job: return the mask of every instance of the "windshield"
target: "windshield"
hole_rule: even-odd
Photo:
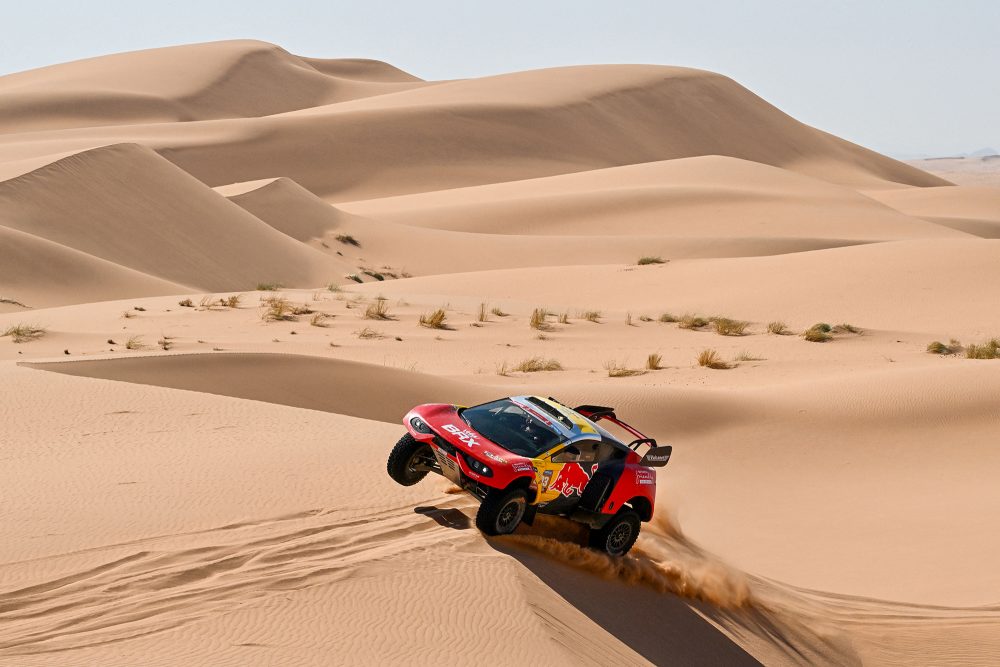
[[[560,435],[527,413],[507,398],[463,410],[461,416],[472,428],[491,441],[516,454],[527,457],[533,458],[547,451],[559,443],[561,439]]]

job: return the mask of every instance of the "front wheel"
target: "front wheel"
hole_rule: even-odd
[[[418,441],[407,432],[396,444],[391,451],[387,463],[387,472],[392,479],[403,486],[410,486],[422,480],[434,464],[434,456],[428,444]]]
[[[631,509],[626,509],[618,513],[600,529],[591,531],[589,542],[591,547],[605,552],[613,556],[623,556],[632,548],[640,532],[641,521],[639,515]]]
[[[524,516],[527,506],[527,495],[524,489],[515,489],[505,490],[495,489],[490,491],[482,502],[476,516],[476,526],[485,534],[490,536],[508,534],[514,532]]]

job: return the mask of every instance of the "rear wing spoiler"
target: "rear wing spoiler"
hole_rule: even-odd
[[[617,425],[637,438],[627,446],[636,452],[642,444],[648,445],[649,449],[640,461],[641,465],[656,467],[664,467],[668,462],[672,452],[672,445],[658,446],[655,439],[649,438],[630,425],[618,419],[613,408],[604,406],[582,405],[573,409],[578,413],[595,422],[605,420]]]

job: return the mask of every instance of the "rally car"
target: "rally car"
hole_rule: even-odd
[[[472,407],[430,403],[415,407],[403,417],[407,432],[394,446],[386,463],[389,476],[404,487],[420,482],[429,472],[439,473],[481,501],[475,524],[485,535],[511,534],[522,521],[531,525],[537,512],[562,516],[589,525],[589,546],[617,556],[627,554],[638,537],[641,522],[650,521],[655,504],[656,468],[668,464],[672,448],[660,445],[617,418],[613,408],[589,405],[570,408],[554,399],[535,396],[512,396]],[[600,420],[615,425],[636,438],[628,446],[599,424]]]

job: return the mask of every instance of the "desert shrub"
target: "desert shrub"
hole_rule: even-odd
[[[703,328],[709,324],[709,320],[701,317],[688,314],[686,314],[680,318],[678,325],[680,328],[694,330]]]
[[[969,344],[966,348],[966,357],[970,359],[993,359],[1000,358],[1000,340],[996,339],[980,344]]]
[[[729,336],[740,336],[744,335],[749,324],[748,322],[730,319],[731,318],[718,317],[720,318],[714,318],[712,322],[715,332],[720,335]]]
[[[604,369],[607,371],[608,377],[628,377],[642,375],[646,373],[644,370],[628,368],[624,363],[620,363],[615,360],[608,360],[603,365]]]
[[[563,366],[556,359],[545,359],[541,357],[532,357],[522,361],[512,368],[515,371],[528,373],[532,372],[551,371],[559,371],[563,370]]]
[[[639,265],[662,264],[666,262],[660,256],[644,256],[639,259],[637,263]]]
[[[315,313],[310,320],[310,325],[312,326],[324,328],[328,326],[327,320],[334,316],[324,313]]]
[[[22,343],[36,340],[44,336],[47,331],[44,327],[26,324],[17,324],[6,329],[1,337],[11,337],[13,343]]]
[[[388,320],[393,319],[389,312],[388,301],[383,297],[378,297],[374,302],[367,307],[364,316],[365,319],[380,320]]]
[[[256,286],[257,291],[276,291],[281,289],[285,286],[278,282],[259,282]]]
[[[312,308],[305,304],[301,304],[297,305],[292,305],[292,314],[297,316],[300,315],[307,315],[312,314],[315,312]]]
[[[242,294],[236,294],[238,295],[233,295],[220,299],[220,304],[232,309],[238,308],[242,300],[243,296]]]
[[[448,329],[449,327],[446,323],[447,315],[444,309],[439,308],[428,314],[422,314],[419,319],[419,325],[427,328],[436,329]]]
[[[603,314],[599,311],[586,311],[582,313],[581,318],[587,321],[594,323],[599,323]]]
[[[384,281],[385,277],[382,273],[374,271],[369,269],[366,269],[361,272],[370,277],[374,278],[379,281]]]
[[[358,283],[362,283],[364,281],[356,274],[349,274],[344,277],[346,278],[353,281]]]
[[[189,298],[178,302],[178,305],[182,307],[194,307],[193,301]]]
[[[145,347],[142,336],[134,335],[129,337],[126,341],[125,345],[126,349],[131,350],[137,350],[142,349]]]
[[[832,328],[829,324],[823,323],[817,323],[805,331],[802,335],[805,340],[811,342],[826,342],[832,339],[830,332]]]
[[[776,335],[789,335],[792,333],[783,321],[773,321],[768,323],[767,328],[768,333]]]
[[[662,369],[662,355],[658,353],[652,353],[648,355],[646,362],[646,368],[649,370],[658,370]]]
[[[535,308],[532,313],[529,320],[529,326],[534,329],[543,331],[547,330],[551,327],[546,320],[549,314],[545,308]]]
[[[727,369],[732,367],[729,363],[725,362],[718,353],[718,352],[713,349],[704,349],[699,355],[697,359],[699,366],[706,367],[712,369]]]
[[[346,245],[351,245],[356,247],[360,247],[360,242],[356,238],[351,235],[347,234],[339,234],[334,237],[337,241]]]
[[[293,306],[285,297],[274,295],[261,300],[265,310],[261,313],[261,318],[266,321],[291,321],[296,319]]]
[[[664,313],[659,316],[658,321],[662,323],[674,323],[679,321],[677,317],[669,313]]]
[[[640,315],[638,319],[643,322],[652,322],[653,320],[654,319],[646,315]]]

